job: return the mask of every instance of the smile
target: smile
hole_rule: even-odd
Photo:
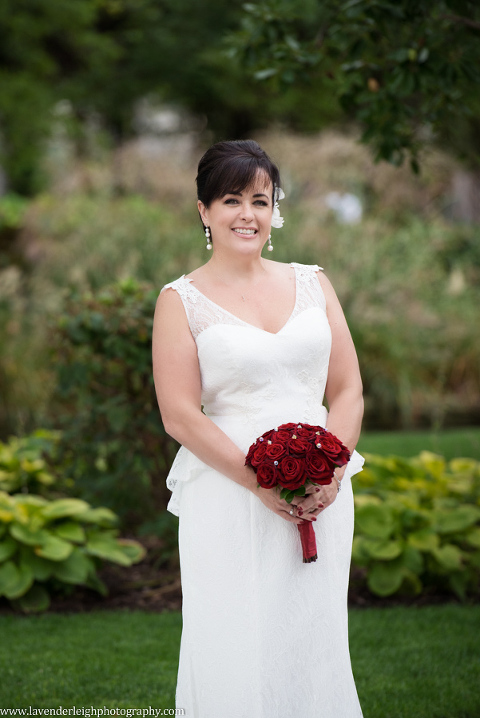
[[[252,235],[256,234],[257,230],[255,229],[238,228],[234,228],[233,231],[235,231],[237,233],[247,235]]]

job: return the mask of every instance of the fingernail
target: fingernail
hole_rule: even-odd
[[[317,520],[316,517],[312,517],[311,521],[316,521]]]
[[[321,490],[318,488],[319,487],[315,488],[315,492],[319,492]]]
[[[320,508],[324,508],[324,504],[320,502],[318,506]]]

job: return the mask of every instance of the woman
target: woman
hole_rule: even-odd
[[[197,177],[198,207],[211,257],[207,263],[165,287],[159,297],[154,320],[153,362],[156,390],[165,430],[182,444],[167,481],[172,494],[168,509],[179,516],[179,542],[183,597],[183,627],[175,704],[190,718],[355,718],[362,715],[351,670],[347,629],[347,591],[353,529],[353,501],[350,477],[361,469],[363,459],[356,453],[327,486],[310,486],[307,495],[287,505],[276,489],[259,488],[253,470],[245,465],[245,455],[251,443],[265,431],[286,422],[303,422],[325,426],[353,451],[358,440],[363,410],[362,387],[356,354],[340,304],[331,285],[318,266],[279,263],[260,256],[264,245],[271,247],[271,226],[282,226],[275,200],[281,196],[278,168],[253,140],[216,143],[200,160]],[[319,559],[314,563],[303,563],[297,523],[314,522]],[[321,403],[325,395],[329,406],[329,414]]]

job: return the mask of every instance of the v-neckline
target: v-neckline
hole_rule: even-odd
[[[186,281],[189,282],[191,287],[204,299],[212,305],[219,309],[223,312],[246,326],[250,327],[264,333],[275,336],[281,333],[286,327],[289,324],[295,313],[298,305],[299,293],[298,276],[297,269],[294,263],[290,263],[289,267],[293,267],[295,279],[295,299],[294,306],[289,316],[283,326],[276,332],[271,332],[244,320],[221,306],[209,298],[194,285],[194,280],[187,278],[184,274],[182,278]]]

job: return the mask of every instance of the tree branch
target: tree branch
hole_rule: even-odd
[[[475,29],[480,30],[480,22],[471,19],[456,15],[451,15],[443,14],[440,15],[440,19],[450,20],[454,22],[461,23]]]

